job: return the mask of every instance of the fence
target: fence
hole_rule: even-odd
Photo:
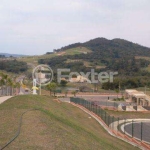
[[[11,87],[1,87],[0,90],[0,96],[3,96],[14,95],[15,91],[16,90]]]
[[[112,102],[106,100],[104,101],[95,101],[96,104],[100,106],[109,107],[111,107],[117,109],[118,107],[118,106],[121,102],[120,103]]]
[[[70,98],[70,102],[72,102],[76,104],[78,104],[82,106],[91,111],[100,117],[109,128],[118,132],[119,131],[123,134],[133,138],[135,138],[141,141],[143,141],[149,143],[150,141],[150,132],[149,127],[150,129],[150,123],[146,122],[138,122],[131,119],[121,118],[117,117],[119,118],[113,116],[109,114],[103,109],[98,105],[96,105],[92,102],[79,98]]]

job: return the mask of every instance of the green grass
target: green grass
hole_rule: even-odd
[[[70,49],[64,51],[65,53],[63,54],[68,55],[72,55],[85,53],[86,54],[91,52],[91,50],[84,47],[79,47]]]
[[[23,123],[21,128],[21,132],[18,138],[5,149],[7,150],[15,150],[17,149],[22,150],[26,149],[31,150],[67,150],[65,149],[72,150],[126,150],[128,149],[133,150],[138,149],[128,144],[109,135],[93,118],[89,118],[89,115],[88,115],[79,109],[67,103],[59,103],[55,101],[51,97],[47,96],[36,96],[29,95],[25,96],[20,96],[14,97],[0,105],[0,121],[1,119],[0,128],[0,146],[4,145],[4,144],[14,136],[17,130],[20,116],[22,113],[33,108],[38,108],[39,110],[27,112],[23,117]]]
[[[150,119],[150,112],[125,112],[117,111],[109,110],[105,109],[107,113],[111,115],[112,116],[117,117],[115,118],[119,117],[121,119],[126,119],[124,118],[129,119],[137,119],[141,118],[146,119]]]
[[[30,56],[19,58],[18,57],[18,62],[19,60],[21,61],[28,62],[26,63],[31,63],[35,65],[39,64],[38,63],[38,60],[41,59],[46,59],[58,56],[68,55],[72,55],[85,53],[89,53],[92,51],[84,47],[76,47],[78,48],[74,48],[66,50],[65,51],[51,54],[47,54],[41,55]]]

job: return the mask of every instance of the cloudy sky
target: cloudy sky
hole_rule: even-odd
[[[145,46],[150,47],[150,0],[56,0],[1,0],[0,5],[0,52],[13,53],[26,54],[30,55],[43,54],[46,52],[77,42],[84,42],[97,37],[104,37],[110,39],[117,38],[121,38],[135,42]]]

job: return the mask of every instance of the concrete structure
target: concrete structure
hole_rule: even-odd
[[[132,102],[137,104],[138,107],[139,105],[142,106],[150,106],[150,96],[149,96],[145,94],[144,93],[144,92],[139,91],[132,89],[129,89],[125,90],[125,100],[126,98],[128,102]]]
[[[83,76],[79,75],[75,78],[71,78],[69,81],[73,83],[74,83],[81,82],[79,83],[87,82],[91,83],[90,80]]]

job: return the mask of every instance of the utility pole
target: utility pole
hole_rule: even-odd
[[[39,90],[39,95],[41,95],[41,82],[42,76],[41,69],[40,67],[40,72],[38,74],[39,81],[40,85]]]
[[[41,96],[41,71],[40,74],[40,93],[39,93]]]

